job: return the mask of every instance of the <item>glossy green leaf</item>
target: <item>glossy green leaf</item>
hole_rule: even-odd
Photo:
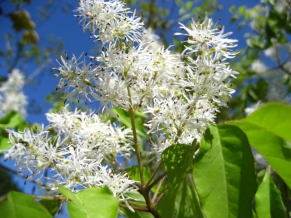
[[[256,184],[253,161],[253,158],[248,141],[244,133],[237,127],[229,125],[221,125],[217,127],[212,126],[206,131],[200,144],[200,151],[195,159],[194,170],[194,179],[200,199],[203,210],[207,218],[219,218],[232,217],[239,218],[252,217],[252,209],[251,205],[256,189]]]
[[[256,194],[255,197],[256,212],[258,216],[259,217],[269,218],[278,217],[283,218],[287,217],[287,215],[282,201],[280,192],[276,187],[273,181],[270,176],[269,170],[266,170],[265,173],[262,183],[259,186]]]
[[[71,217],[73,218],[77,217],[92,218],[98,217],[99,218],[116,218],[118,214],[118,207],[119,201],[115,198],[107,187],[101,188],[89,188],[81,191],[76,194],[74,194],[64,187],[60,186],[60,190],[63,195],[72,201],[68,201],[68,210]]]
[[[82,203],[77,201],[79,201],[79,200],[74,193],[73,193],[68,189],[65,187],[61,185],[59,186],[58,187],[58,188],[62,195],[67,198],[75,202],[76,202],[80,203],[78,204]]]
[[[290,129],[291,121],[291,106],[279,103],[268,103],[248,116],[248,117],[244,119],[244,122],[249,123],[251,124],[265,129],[271,133],[281,137],[282,138],[286,140],[291,141],[291,133]]]
[[[291,141],[291,134],[290,130],[291,120],[291,107],[283,104],[277,103],[271,103],[262,107],[253,113],[245,119],[238,121],[230,122],[230,123],[239,127],[244,131],[247,136],[250,143],[265,159],[276,171],[291,189]]]
[[[182,144],[176,144],[178,145],[173,145],[164,150],[162,154],[162,161],[166,170],[168,176],[171,182],[174,186],[178,185],[180,181],[184,178],[188,171],[191,166],[192,168],[193,157],[195,150],[195,146],[191,146]]]
[[[170,190],[166,192],[164,196],[161,199],[158,204],[158,211],[161,217],[165,217],[198,218],[204,218],[203,212],[202,212],[197,191],[196,191],[192,176],[193,175],[189,175],[184,178],[176,189],[171,188]]]
[[[84,208],[80,208],[82,207],[78,204],[76,204],[68,202],[67,204],[67,208],[70,216],[72,218],[81,218],[79,217],[89,218],[87,211],[84,210]],[[95,215],[96,217],[96,214]]]
[[[59,209],[61,204],[61,201],[57,200],[48,200],[42,199],[44,200],[40,200],[39,203],[43,205],[50,213],[50,214],[54,216]]]
[[[52,216],[42,205],[37,202],[31,197],[25,194],[19,192],[13,191],[11,191],[8,195],[5,200],[3,200],[0,204],[0,215],[6,218],[40,218],[38,217],[45,218],[52,218]]]

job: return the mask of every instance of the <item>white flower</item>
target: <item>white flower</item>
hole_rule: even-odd
[[[15,111],[19,113],[24,116],[27,114],[26,108],[25,108],[28,102],[27,101],[27,97],[23,94],[22,89],[24,85],[24,76],[18,69],[14,69],[8,76],[8,80],[5,82],[1,84],[0,91],[0,98],[1,102],[0,107],[0,116],[2,116],[11,111]]]
[[[267,68],[263,62],[259,60],[256,60],[252,63],[251,68],[251,69],[259,74],[265,74],[267,70]]]
[[[64,88],[69,94],[65,97],[70,100],[75,96],[83,96],[90,101],[93,98],[100,101],[105,105],[112,105],[127,109],[151,100],[154,92],[167,83],[169,85],[180,76],[176,73],[177,69],[181,67],[181,63],[176,55],[171,54],[169,50],[161,47],[154,52],[141,44],[137,48],[133,47],[120,49],[118,45],[110,45],[107,50],[97,57],[91,57],[91,61],[97,61],[97,67],[92,62],[86,65],[85,61],[80,61],[75,56],[70,60],[61,59],[63,63],[57,69],[62,77],[58,86],[58,89]]]
[[[94,78],[99,69],[99,68],[93,65],[92,63],[86,64],[86,60],[84,56],[83,61],[80,61],[83,55],[82,53],[78,59],[73,55],[72,59],[65,58],[65,60],[61,55],[61,60],[60,67],[54,68],[61,74],[61,78],[57,90],[62,89],[66,90],[64,91],[70,94],[66,95],[67,100],[76,100],[73,98],[77,97],[79,102],[80,97],[84,96],[87,101],[91,102],[90,94],[91,96],[94,91],[95,85],[92,81],[94,81]]]
[[[140,41],[141,31],[143,24],[140,20],[140,18],[135,17],[135,13],[130,12],[123,2],[116,0],[112,1],[96,0],[80,0],[79,2],[80,6],[76,10],[79,14],[76,16],[80,17],[80,22],[83,22],[83,30],[88,29],[90,33],[92,33],[96,39],[101,41],[103,44],[108,43],[113,43],[117,40],[135,41],[138,42]],[[95,34],[97,30],[98,34]]]
[[[27,179],[35,179],[40,182],[43,178],[46,170],[50,171],[52,175],[47,178],[46,188],[49,188],[51,194],[57,193],[57,187],[60,183],[73,191],[77,191],[81,188],[92,187],[101,187],[108,185],[116,197],[120,197],[122,201],[126,200],[125,193],[136,190],[135,182],[129,179],[125,173],[116,175],[103,170],[109,168],[104,163],[111,158],[115,159],[118,154],[122,155],[126,157],[131,151],[131,142],[129,134],[132,130],[119,128],[108,123],[102,123],[99,117],[93,114],[88,115],[77,110],[70,112],[66,108],[59,114],[48,113],[47,116],[50,123],[46,128],[43,127],[39,133],[34,133],[27,129],[22,132],[17,132],[10,130],[9,138],[12,145],[10,149],[5,152],[5,160],[10,158],[16,160],[16,164],[19,170],[27,175]],[[55,131],[58,134],[51,134]]]
[[[137,190],[137,186],[135,185],[135,181],[131,180],[127,174],[125,172],[121,173],[115,174],[112,168],[108,170],[108,167],[104,166],[99,166],[96,170],[96,174],[89,175],[88,180],[93,182],[89,185],[93,184],[93,188],[94,186],[98,187],[102,187],[107,186],[112,192],[114,196],[119,198],[121,202],[125,202],[129,199],[132,199],[126,195],[130,192],[133,192]]]
[[[215,109],[212,109],[210,102],[200,100],[193,104],[189,104],[182,98],[169,98],[162,101],[155,99],[153,106],[149,106],[145,112],[145,113],[149,113],[152,115],[152,119],[145,125],[149,127],[149,133],[153,132],[162,131],[167,134],[169,139],[167,143],[163,142],[158,143],[162,145],[168,144],[168,145],[180,143],[185,144],[191,144],[194,139],[200,140],[202,135],[204,131],[208,126],[209,122],[214,122],[215,114]]]
[[[188,28],[182,24],[180,28],[186,31],[188,34],[182,33],[177,33],[174,35],[184,35],[188,36],[187,41],[191,46],[186,46],[185,53],[190,54],[202,51],[207,51],[209,54],[220,55],[227,58],[232,58],[237,54],[228,49],[236,47],[234,43],[238,41],[236,40],[225,38],[231,34],[231,32],[224,34],[224,27],[216,26],[215,28],[211,19],[210,20],[206,14],[204,21],[202,23],[193,21],[192,19],[191,28]]]
[[[276,46],[270,46],[270,47],[265,50],[264,49],[264,54],[268,57],[273,58],[271,59],[275,60],[277,55],[278,49],[277,50]]]
[[[287,11],[290,6],[289,7],[290,2],[283,0],[277,0],[275,4],[274,5],[275,8],[277,12],[281,13],[280,14],[284,13],[285,9],[288,14],[288,11]]]
[[[100,95],[95,97],[105,104],[109,102],[124,109],[138,105],[146,104],[147,102],[152,100],[153,93],[158,87],[167,82],[170,85],[176,74],[175,69],[179,68],[181,64],[177,56],[172,54],[167,49],[161,48],[159,50],[153,51],[141,45],[137,48],[133,47],[126,52],[117,48],[110,47],[107,52],[102,55],[97,61],[104,63],[104,71],[97,76],[99,80],[97,89]]]
[[[152,144],[153,152],[159,156],[164,149],[169,146],[178,143],[191,144],[195,138],[199,142],[202,135],[209,125],[214,122],[219,106],[226,106],[225,97],[230,96],[234,91],[231,87],[230,79],[235,78],[237,73],[230,68],[225,60],[233,57],[236,53],[229,50],[235,46],[233,43],[237,41],[225,38],[231,33],[223,34],[223,28],[219,30],[213,27],[212,21],[206,17],[204,23],[197,23],[193,21],[190,29],[182,25],[182,29],[186,30],[187,34],[176,34],[179,35],[188,35],[187,43],[191,46],[186,46],[182,56],[185,61],[184,66],[179,68],[183,73],[175,73],[170,80],[165,78],[160,82],[158,86],[153,86],[154,91],[153,100],[148,103],[144,112],[150,116],[146,125],[149,129],[148,133],[158,135],[158,143]]]
[[[62,76],[59,88],[65,88],[69,94],[67,98],[82,94],[89,100],[94,99],[100,101],[106,106],[116,106],[126,110],[139,107],[149,116],[146,126],[149,134],[166,135],[164,143],[161,141],[155,149],[158,153],[163,151],[159,147],[166,147],[175,143],[191,144],[194,139],[200,140],[203,133],[210,123],[213,122],[220,106],[227,106],[225,98],[230,96],[234,91],[231,87],[231,80],[238,73],[231,69],[225,59],[235,57],[236,52],[232,51],[237,40],[227,38],[231,33],[224,34],[224,27],[214,26],[211,19],[206,16],[204,22],[192,22],[191,29],[181,24],[186,33],[176,35],[186,35],[188,44],[180,57],[161,46],[151,46],[158,37],[146,33],[150,39],[144,39],[141,44],[127,43],[120,37],[116,42],[116,36],[110,38],[107,33],[112,36],[111,28],[115,28],[115,23],[122,21],[137,21],[133,18],[120,19],[130,14],[123,3],[111,1],[80,1],[80,6],[77,10],[80,14],[84,29],[89,29],[94,33],[99,30],[97,38],[101,40],[103,48],[101,55],[94,57],[90,57],[91,63],[80,62],[74,56],[72,60],[62,60],[62,64],[58,69]],[[77,127],[83,130],[72,129],[75,124],[67,124],[71,129],[62,131],[80,135],[80,140],[85,144],[90,143],[83,139],[89,137],[92,144],[95,140],[93,135],[99,135],[90,131],[94,129]],[[125,36],[132,41],[136,41],[135,37]],[[96,125],[91,123],[84,126]]]
[[[42,176],[43,176],[44,170],[48,168],[55,163],[57,157],[58,149],[62,146],[60,141],[58,139],[54,139],[49,136],[49,132],[42,128],[41,132],[37,134],[32,133],[30,130],[26,129],[22,132],[16,132],[12,130],[9,131],[9,138],[12,145],[10,149],[5,152],[4,160],[11,159],[16,160],[15,165],[17,165],[18,171],[27,174],[27,179],[37,178],[37,181],[40,181]]]
[[[104,156],[108,154],[113,154],[115,155],[120,154],[123,156],[127,156],[131,150],[131,143],[130,138],[132,137],[128,134],[132,131],[129,129],[123,129],[113,125],[109,123],[103,123],[97,115],[92,113],[88,115],[84,112],[76,110],[73,112],[69,112],[65,107],[62,112],[58,114],[52,113],[47,113],[47,118],[50,123],[50,127],[56,129],[60,134],[64,134],[64,138],[69,138],[72,140],[71,145],[73,146],[72,142],[75,142],[77,147],[78,144],[82,144],[82,147],[88,149],[89,151],[94,150],[98,155],[102,154]],[[89,156],[92,154],[88,154]]]
[[[148,48],[151,50],[156,50],[162,47],[162,44],[160,39],[158,35],[157,36],[151,28],[148,28],[143,30],[142,39],[143,44],[148,45]]]

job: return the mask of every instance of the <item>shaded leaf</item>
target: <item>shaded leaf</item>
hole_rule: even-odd
[[[16,128],[14,127],[23,128],[28,126],[28,125],[25,121],[21,114],[16,113],[18,112],[11,111],[13,112],[10,112],[0,119],[0,128],[6,129],[7,128]]]
[[[1,150],[8,150],[11,146],[11,144],[9,142],[8,133],[4,130],[0,129],[0,153],[1,155]]]
[[[133,212],[126,208],[123,208],[123,210],[127,218],[153,218],[153,215],[152,214],[148,212],[138,211],[137,210],[134,212]]]
[[[5,200],[1,202],[0,207],[0,214],[5,215],[5,217],[10,218],[40,218],[38,217],[45,218],[52,218],[51,214],[40,204],[37,202],[31,197],[25,194],[19,192],[13,191],[11,191],[8,195]]]
[[[200,145],[200,151],[195,159],[194,170],[194,180],[199,194],[202,208],[207,218],[215,217],[216,218],[234,217],[239,218],[252,217],[252,202],[256,188],[256,184],[253,161],[253,157],[250,149],[248,141],[244,133],[237,127],[229,125],[221,125],[217,127],[212,126],[206,131]]]
[[[179,183],[185,176],[192,165],[194,152],[195,152],[195,146],[191,146],[182,144],[176,144],[178,145],[173,145],[164,150],[161,157],[168,176],[171,182],[174,186],[174,187],[179,184]]]
[[[61,204],[61,201],[57,200],[48,200],[42,199],[44,200],[40,200],[39,203],[43,205],[50,213],[50,214],[54,216],[59,209]]]
[[[257,192],[255,196],[256,214],[257,212],[258,217],[270,218],[275,217],[282,218],[287,217],[287,215],[282,201],[280,192],[279,192],[270,176],[269,170],[266,170],[265,173],[262,183],[259,186]]]
[[[161,199],[158,204],[158,211],[161,217],[167,217],[188,218],[204,218],[203,212],[202,212],[197,191],[195,190],[195,186],[193,180],[192,175],[189,175],[182,180],[177,189],[172,188],[168,191],[166,193]]]

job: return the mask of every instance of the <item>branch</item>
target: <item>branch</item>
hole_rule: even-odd
[[[28,179],[27,177],[7,167],[1,164],[0,163],[0,168],[4,170],[20,177],[24,179],[26,180],[24,181],[28,181],[30,182],[39,185],[37,186],[48,187],[46,186],[45,185],[33,180]]]

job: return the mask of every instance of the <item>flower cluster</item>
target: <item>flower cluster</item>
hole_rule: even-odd
[[[131,138],[129,129],[124,129],[114,126],[109,123],[103,123],[97,115],[85,113],[77,110],[70,112],[65,108],[60,114],[48,113],[47,118],[50,123],[45,129],[43,126],[39,133],[35,133],[28,129],[21,132],[16,132],[10,129],[10,140],[12,147],[5,154],[5,160],[10,158],[15,160],[19,171],[27,175],[27,179],[36,179],[40,184],[45,171],[50,170],[53,175],[47,178],[47,183],[45,186],[52,194],[57,192],[57,187],[61,184],[75,192],[75,188],[86,187],[99,187],[108,186],[114,195],[122,200],[127,200],[126,193],[136,190],[135,182],[129,179],[126,173],[121,173],[115,174],[113,168],[109,168],[107,164],[110,160],[115,159],[117,155],[128,156],[131,150]],[[58,134],[51,134],[54,132]]]
[[[24,76],[18,69],[14,69],[8,76],[8,80],[2,84],[1,83],[0,92],[0,102],[1,100],[0,109],[0,117],[11,111],[15,111],[23,115],[24,117],[26,114],[27,97],[23,94],[22,89],[24,85]]]
[[[100,53],[96,56],[65,57],[61,57],[56,76],[61,78],[57,90],[62,89],[67,93],[66,100],[78,100],[84,97],[86,101],[98,100],[105,106],[110,107],[114,106],[130,112],[133,125],[133,112],[138,108],[147,116],[144,127],[151,138],[151,150],[146,152],[155,153],[158,157],[169,146],[179,143],[191,145],[194,140],[199,141],[206,128],[214,121],[216,114],[221,106],[227,106],[225,99],[233,93],[230,81],[237,73],[230,68],[225,59],[234,57],[236,53],[231,50],[235,45],[236,40],[227,39],[230,33],[224,34],[224,28],[213,24],[212,20],[206,16],[202,23],[193,21],[190,29],[181,24],[181,28],[187,32],[176,34],[187,37],[184,51],[180,54],[172,53],[169,48],[165,48],[158,42],[158,38],[149,31],[142,29],[143,24],[121,1],[87,0],[80,0],[80,7],[76,10],[84,30],[89,30],[101,44]],[[28,130],[22,133],[11,131],[10,136],[12,147],[6,154],[4,158],[16,158],[21,170],[29,170],[32,176],[43,173],[44,169],[51,168],[55,174],[51,179],[51,190],[55,188],[57,184],[62,184],[71,189],[78,186],[89,187],[100,187],[107,185],[118,198],[126,202],[127,197],[126,193],[136,190],[135,182],[129,179],[121,170],[117,175],[105,165],[116,161],[116,155],[129,156],[132,151],[129,132],[133,133],[135,149],[138,159],[140,154],[135,129],[122,129],[101,122],[98,116],[92,114],[89,116],[79,111],[72,113],[65,110],[60,114],[47,114],[50,125],[37,134],[33,134]],[[55,135],[51,137],[53,129]]]
[[[101,41],[103,44],[115,42],[116,40],[135,41],[140,41],[141,31],[144,23],[140,22],[140,18],[135,16],[135,13],[133,13],[127,8],[126,8],[124,3],[118,0],[112,0],[108,1],[100,0],[79,0],[80,7],[75,10],[79,13],[77,16],[83,24],[83,30],[85,31],[86,29],[92,34],[94,38]],[[95,33],[98,32],[98,34]]]
[[[63,57],[58,71],[62,75],[58,89],[64,88],[68,94],[66,98],[70,100],[84,96],[88,101],[97,100],[108,106],[116,106],[126,110],[139,107],[148,115],[148,120],[145,126],[149,134],[153,134],[157,138],[165,140],[158,140],[161,144],[154,143],[153,151],[159,154],[167,147],[173,144],[180,143],[191,144],[194,139],[200,140],[203,133],[211,122],[213,122],[220,106],[226,106],[225,97],[230,96],[233,92],[230,81],[237,73],[228,66],[226,59],[233,58],[236,54],[233,50],[236,40],[226,38],[232,33],[224,33],[224,28],[215,24],[206,16],[203,22],[192,21],[191,29],[181,24],[181,28],[187,32],[175,34],[186,36],[185,49],[181,55],[171,53],[170,48],[166,49],[156,41],[158,37],[148,36],[150,31],[144,30],[140,43],[137,37],[130,38],[123,31],[123,37],[133,40],[133,43],[129,43],[113,33],[108,33],[113,39],[103,41],[105,30],[115,27],[114,22],[128,21],[132,20],[124,17],[131,13],[117,0],[113,8],[112,1],[105,3],[101,1],[83,0],[77,10],[84,27],[92,32],[99,30],[98,38],[101,39],[103,49],[99,56],[91,56],[88,65],[85,59],[81,61],[74,56],[70,61]],[[128,31],[138,37],[141,33],[139,27],[142,26],[131,23]],[[107,28],[103,27],[109,24]]]

